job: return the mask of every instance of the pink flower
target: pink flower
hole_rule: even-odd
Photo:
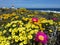
[[[35,41],[40,42],[44,44],[46,44],[48,40],[48,36],[43,32],[38,32],[35,37]]]
[[[55,21],[58,19],[54,17],[54,18],[51,19]]]
[[[34,18],[36,17],[32,18],[33,23],[34,22],[38,22],[38,18]]]

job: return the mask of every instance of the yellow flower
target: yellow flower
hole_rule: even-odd
[[[19,41],[15,39],[15,42],[17,42]]]
[[[30,34],[34,34],[34,30],[32,30],[31,29]]]
[[[39,24],[40,30],[42,28],[42,24]]]
[[[17,19],[16,21],[12,21],[11,24],[19,22],[18,21]]]
[[[47,23],[47,20],[42,20],[41,23]]]
[[[14,27],[13,32],[18,32],[17,28],[15,28]]]
[[[30,28],[31,26],[31,24],[29,22],[27,25],[26,23],[26,28]]]
[[[48,20],[48,22],[52,25],[54,23],[53,20]]]
[[[30,26],[33,28],[35,28],[35,25],[33,24]]]
[[[2,35],[2,32],[0,30],[0,35]]]
[[[12,35],[12,39],[15,39],[16,36],[14,35]]]
[[[7,17],[3,17],[3,19],[7,19]]]
[[[19,39],[21,41],[24,39],[23,36],[20,36]]]
[[[19,23],[21,25],[25,24],[20,20],[18,20],[17,23]],[[15,22],[16,22],[16,21],[15,20]]]
[[[22,42],[24,43],[22,44],[27,44],[27,40],[26,40]]]
[[[25,34],[25,31],[20,32],[23,34]]]
[[[24,21],[28,21],[28,18],[25,18]]]
[[[22,33],[19,33],[19,36],[22,36]]]
[[[27,40],[27,37],[25,35],[24,40]]]
[[[34,33],[37,34],[38,30],[34,30]]]
[[[17,36],[15,36],[15,42],[18,42],[19,41],[19,37]]]
[[[12,32],[12,28],[11,29],[10,27],[9,32]]]
[[[35,26],[35,28],[40,28],[37,26]]]
[[[22,20],[27,21],[30,19],[28,18],[23,17]]]
[[[5,45],[10,45],[10,43],[8,42],[6,42]]]
[[[46,26],[48,25],[47,23]]]
[[[57,23],[60,25],[60,22]]]
[[[22,41],[19,45],[23,45]]]
[[[11,34],[12,34],[13,37],[15,34],[15,32],[13,30]]]
[[[45,30],[45,28],[40,28],[41,31]]]
[[[11,24],[9,23],[4,27],[6,28],[11,26]]]
[[[15,16],[16,19],[20,18],[18,17],[20,16]]]
[[[1,42],[0,45],[5,45],[5,43]]]
[[[49,32],[54,32],[51,30],[49,30]]]
[[[24,14],[24,12],[19,12],[22,14]]]
[[[8,30],[4,30],[3,33],[5,34],[7,31]]]
[[[45,18],[39,17],[41,18],[38,20],[42,21],[47,19]]]
[[[13,24],[12,27],[16,27],[16,24]]]
[[[0,37],[0,41],[1,43],[4,38],[1,36]]]
[[[7,39],[10,40],[11,40],[11,39],[10,35]]]
[[[28,32],[32,30],[33,29],[26,29],[26,32]]]
[[[32,35],[28,35],[28,39],[32,39],[34,37]]]
[[[16,30],[19,30],[20,33],[22,31],[25,30],[25,27],[20,27]]]

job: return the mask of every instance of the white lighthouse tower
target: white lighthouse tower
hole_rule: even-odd
[[[15,8],[13,4],[12,5],[12,9],[14,9]]]

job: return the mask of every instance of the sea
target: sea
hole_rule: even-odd
[[[35,10],[43,12],[51,12],[56,13],[60,13],[60,8],[27,8],[25,9],[31,10]]]

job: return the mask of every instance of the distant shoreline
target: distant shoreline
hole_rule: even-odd
[[[56,13],[60,13],[60,8],[26,8],[27,10],[31,10],[36,11],[34,10],[38,11],[45,12],[51,13],[49,12]],[[18,9],[20,8],[16,8],[14,7],[12,8],[12,7],[7,9]],[[0,9],[4,9],[5,8],[0,8]]]

